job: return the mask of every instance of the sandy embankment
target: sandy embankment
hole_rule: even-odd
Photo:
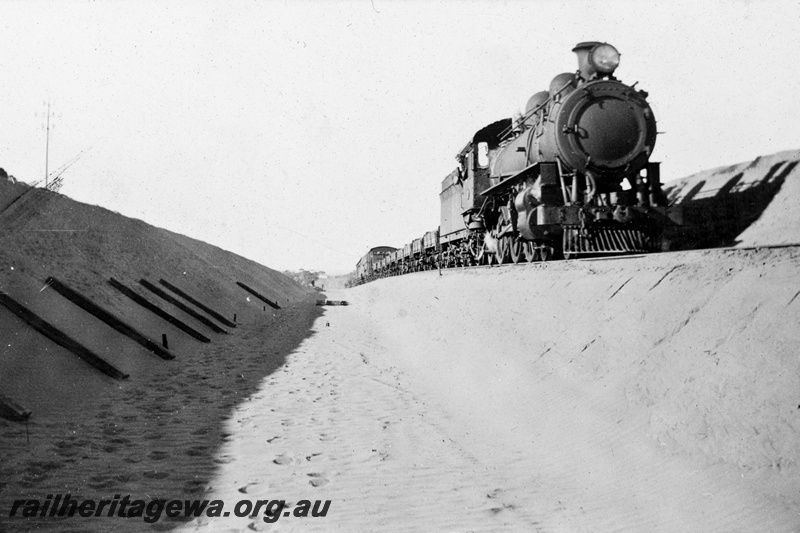
[[[226,460],[210,495],[234,503],[240,499],[331,499],[327,518],[285,518],[270,527],[258,517],[195,522],[189,529],[212,532],[221,527],[291,530],[572,531],[791,531],[800,526],[800,446],[800,361],[797,356],[800,303],[797,285],[800,251],[792,249],[754,251],[700,251],[628,259],[553,263],[467,272],[424,273],[376,282],[335,296],[351,300],[351,307],[329,308],[281,372],[266,379],[259,393],[237,409],[227,427],[234,433],[222,452]]]
[[[791,150],[760,157],[741,163],[702,171],[687,177],[666,183],[664,189],[671,203],[683,206],[685,226],[667,233],[673,249],[689,249],[728,246],[753,246],[800,243],[800,226],[797,222],[796,207],[800,192],[800,150]]]
[[[39,189],[28,204],[0,213],[0,289],[75,340],[130,375],[126,380],[113,380],[32,329],[5,307],[0,306],[0,392],[34,412],[27,424],[0,419],[0,531],[138,531],[150,527],[139,518],[25,518],[8,516],[15,499],[36,499],[43,502],[48,494],[70,494],[73,499],[109,499],[118,494],[142,500],[195,498],[203,494],[218,463],[217,452],[225,437],[223,423],[235,406],[254,392],[264,376],[273,372],[308,333],[312,321],[321,311],[313,306],[314,295],[278,272],[210,245]],[[58,294],[45,281],[52,275],[158,344],[166,332],[173,360],[162,359]],[[143,289],[138,280],[168,280],[230,320],[236,315],[237,327],[223,326],[229,333],[216,333],[184,312]],[[156,305],[206,335],[211,342],[201,342],[134,303],[108,283],[110,277],[121,280]],[[28,189],[0,180],[0,208]],[[275,311],[239,287],[237,280],[280,302],[282,309]],[[163,530],[175,526],[174,520],[162,519],[151,527]]]
[[[308,292],[278,272],[211,245],[127,218],[102,208],[81,203],[52,192],[0,180],[0,290],[134,379],[149,375],[154,365],[165,364],[148,351],[55,292],[46,281],[52,276],[158,344],[165,334],[177,363],[203,344],[140,306],[108,283],[113,277],[194,330],[216,341],[220,337],[203,323],[142,287],[140,279],[161,286],[162,278],[213,307],[221,315],[240,324],[267,324],[275,313],[236,284],[242,281],[285,306],[309,298]],[[35,419],[73,412],[82,399],[112,388],[106,378],[59,346],[35,332],[4,307],[0,305],[0,393],[31,410]]]

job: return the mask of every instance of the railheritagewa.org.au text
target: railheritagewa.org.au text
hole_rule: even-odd
[[[226,506],[223,500],[132,499],[130,495],[123,496],[116,494],[112,499],[76,499],[67,494],[49,494],[43,499],[21,499],[13,501],[8,518],[69,518],[77,516],[87,518],[140,518],[147,523],[155,523],[163,517],[174,519],[189,519],[199,517],[262,517],[264,522],[273,523],[283,517],[306,518],[318,518],[327,516],[331,504],[331,500],[300,500],[292,508],[283,500],[240,500],[231,507]]]

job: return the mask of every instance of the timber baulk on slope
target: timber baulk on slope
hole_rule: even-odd
[[[433,268],[544,260],[592,255],[652,252],[662,250],[661,233],[666,226],[681,222],[679,208],[667,206],[660,179],[659,163],[649,161],[656,141],[656,121],[644,92],[613,77],[621,56],[615,47],[604,42],[580,42],[573,50],[578,56],[578,72],[558,74],[550,83],[549,90],[536,93],[527,102],[525,114],[491,123],[477,132],[456,157],[459,167],[442,181],[440,226],[401,248],[381,247],[371,249],[357,264],[357,282]]]

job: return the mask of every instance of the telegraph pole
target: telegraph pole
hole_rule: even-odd
[[[46,130],[46,154],[45,177],[45,189],[48,185],[49,171],[49,136],[51,127],[50,122],[51,116],[55,116],[51,114],[51,103],[49,99],[46,103],[47,107],[46,118],[46,123],[44,126]]]
[[[50,121],[50,102],[48,99],[47,106],[47,114],[46,137],[46,158],[45,181],[45,187],[46,189],[48,184],[49,164],[49,143]]]

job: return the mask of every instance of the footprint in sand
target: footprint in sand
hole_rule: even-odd
[[[309,455],[304,458],[309,462],[317,459],[314,459],[322,454],[320,453],[313,453]]]
[[[77,454],[79,450],[75,449],[74,443],[62,441],[60,441],[52,447],[53,452],[63,457],[71,457]]]
[[[274,460],[273,458],[273,463],[280,465],[287,465],[292,463],[293,459],[290,455],[286,454],[279,454]]]
[[[168,472],[152,470],[152,471],[143,472],[142,475],[147,478],[152,479],[164,479],[170,476]]]
[[[148,458],[152,460],[161,460],[167,458],[169,455],[169,453],[162,451],[155,450],[149,454],[148,453]]]
[[[516,510],[516,505],[503,501],[503,496],[504,498],[506,490],[498,488],[487,494],[487,498],[494,500],[498,500],[502,507],[495,507],[488,509],[488,512],[493,515],[499,514],[501,512],[505,510]]]
[[[114,480],[110,479],[106,476],[94,476],[90,477],[87,483],[88,486],[95,489],[104,489],[109,487],[114,484]]]
[[[190,480],[185,483],[183,490],[188,493],[193,494],[199,493],[204,491],[206,487],[204,480]]]
[[[320,487],[325,485],[330,481],[324,477],[322,473],[309,473],[308,476],[312,478],[308,483],[315,487]]]
[[[203,446],[195,446],[197,447],[190,448],[186,450],[185,454],[192,457],[196,457],[200,456],[205,455],[206,451],[207,451],[207,447]]]
[[[498,488],[496,489],[495,489],[491,492],[486,494],[487,498],[488,498],[492,499],[497,498],[503,495],[504,491],[503,489]]]

